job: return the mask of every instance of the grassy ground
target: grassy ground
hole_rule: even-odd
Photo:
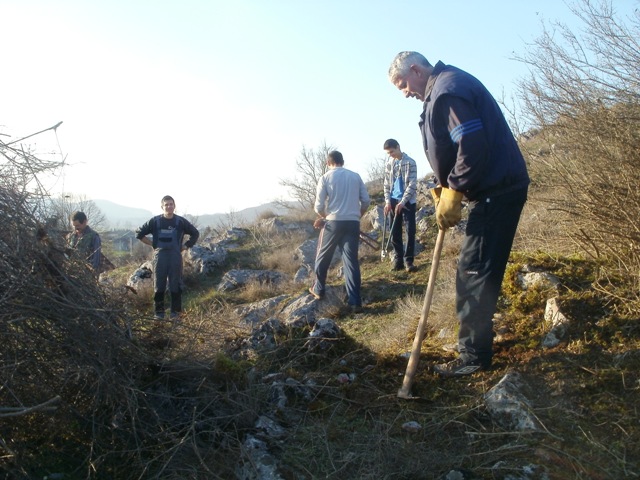
[[[301,242],[300,237],[250,235],[229,257],[224,267],[211,276],[187,276],[186,315],[179,325],[159,324],[150,320],[151,293],[126,294],[118,299],[128,313],[132,335],[131,358],[130,376],[121,388],[115,376],[113,388],[123,392],[121,400],[113,394],[108,405],[101,405],[90,388],[81,395],[71,390],[75,377],[66,377],[65,409],[54,415],[43,413],[18,419],[0,429],[0,442],[11,441],[11,454],[0,460],[0,473],[9,471],[4,478],[40,478],[53,472],[65,472],[64,478],[234,478],[246,434],[255,433],[254,424],[261,414],[276,419],[288,433],[268,446],[284,479],[379,479],[440,478],[453,469],[465,471],[468,479],[606,479],[637,478],[640,474],[640,426],[638,394],[640,389],[640,321],[617,301],[598,292],[599,265],[566,251],[554,254],[543,248],[544,234],[533,204],[510,260],[495,322],[495,353],[493,369],[466,378],[443,380],[430,373],[431,364],[455,357],[441,348],[456,339],[453,284],[460,237],[449,232],[446,238],[420,362],[410,401],[397,398],[419,318],[430,267],[434,235],[426,234],[426,249],[416,258],[417,273],[391,272],[389,261],[381,261],[380,252],[363,247],[361,257],[365,313],[353,315],[345,308],[320,308],[323,316],[335,319],[345,336],[325,351],[308,350],[307,329],[277,332],[277,347],[248,358],[237,354],[250,331],[234,312],[236,306],[286,293],[292,298],[305,293],[307,285],[286,282],[279,286],[254,284],[225,294],[215,290],[225,271],[234,268],[277,268],[292,275],[298,267],[291,254]],[[519,372],[527,385],[525,392],[540,429],[535,432],[515,432],[499,427],[487,413],[482,397],[509,372]],[[540,344],[549,328],[543,321],[546,299],[557,295],[563,311],[571,322],[567,335],[557,347],[545,350]],[[286,408],[274,407],[272,386],[263,380],[269,373],[314,386],[312,399],[289,394]],[[525,265],[555,274],[562,281],[559,289],[532,288],[525,292],[517,284],[517,274]],[[421,426],[416,432],[405,431],[402,425],[412,420]],[[117,284],[126,281],[125,269],[112,273]],[[91,416],[83,413],[92,400],[97,405]],[[19,458],[21,477],[9,466]],[[342,289],[342,280],[331,276],[330,283]],[[352,375],[350,382],[341,382],[340,374]]]
[[[441,347],[454,341],[453,280],[459,238],[450,235],[444,251],[419,368],[413,390],[416,400],[399,400],[396,395],[406,367],[405,353],[410,349],[420,313],[431,261],[429,248],[417,259],[418,273],[390,272],[389,263],[381,261],[379,252],[363,249],[362,265],[365,314],[350,315],[338,310],[333,315],[347,337],[331,350],[320,355],[308,355],[298,337],[281,339],[278,353],[258,358],[251,368],[265,374],[281,371],[298,380],[312,378],[320,387],[313,402],[296,404],[280,419],[289,432],[276,453],[286,478],[437,478],[453,469],[467,470],[472,478],[504,478],[530,471],[528,478],[635,478],[640,474],[638,401],[640,357],[638,319],[617,315],[611,301],[604,301],[591,286],[597,274],[597,266],[578,257],[514,251],[508,270],[497,317],[494,368],[463,379],[443,380],[430,373],[430,364],[454,358]],[[503,430],[490,419],[483,404],[483,395],[508,372],[519,371],[527,385],[531,411],[542,427],[536,433],[520,433]],[[540,343],[548,328],[542,321],[546,299],[558,295],[571,324],[567,338],[557,347],[543,350]],[[516,283],[516,274],[525,264],[557,275],[562,283],[559,292],[534,288],[524,293]],[[405,432],[401,426],[408,421],[418,422],[422,428],[416,433]],[[355,381],[343,385],[337,380],[340,373],[355,374]],[[298,285],[290,293],[301,293]]]

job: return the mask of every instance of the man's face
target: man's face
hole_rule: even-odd
[[[403,93],[406,98],[415,98],[421,101],[424,101],[424,94],[426,86],[426,78],[418,68],[412,65],[406,75],[397,75],[391,82]]]
[[[87,222],[85,222],[83,223],[77,220],[73,220],[72,223],[74,229],[76,233],[82,233],[85,229],[87,226]]]
[[[399,147],[394,147],[396,148],[389,148],[385,149],[386,154],[394,159],[398,159],[402,158],[402,153]]]
[[[171,200],[166,200],[168,201],[163,201],[161,206],[165,216],[172,216],[175,208],[175,203]]]

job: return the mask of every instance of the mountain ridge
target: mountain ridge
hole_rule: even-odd
[[[122,205],[106,199],[97,199],[93,201],[105,217],[110,228],[117,228],[134,229],[146,222],[155,215],[159,213],[154,213],[149,210]],[[279,203],[275,202],[270,202],[253,207],[250,207],[230,213],[217,213],[198,215],[193,215],[187,214],[186,217],[196,222],[198,227],[217,227],[224,223],[226,219],[233,218],[235,223],[242,222],[252,222],[260,215],[267,212],[272,212],[277,215],[283,215],[288,211],[286,207]],[[288,202],[289,205],[293,206],[294,202]]]

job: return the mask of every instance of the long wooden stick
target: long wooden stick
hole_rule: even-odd
[[[400,398],[408,399],[413,398],[411,394],[411,388],[416,371],[418,366],[423,338],[432,301],[436,278],[446,230],[439,229],[439,231],[434,250],[432,263],[426,292],[420,319],[414,339],[411,353],[406,370],[402,386],[399,390],[397,396]]]

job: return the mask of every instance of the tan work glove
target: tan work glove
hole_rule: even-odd
[[[434,205],[436,208],[438,204],[439,203],[442,190],[442,186],[438,186],[431,189],[430,190],[431,195],[433,199]]]
[[[463,194],[451,189],[443,187],[436,208],[436,221],[440,229],[445,230],[458,224],[461,219],[461,214]]]

